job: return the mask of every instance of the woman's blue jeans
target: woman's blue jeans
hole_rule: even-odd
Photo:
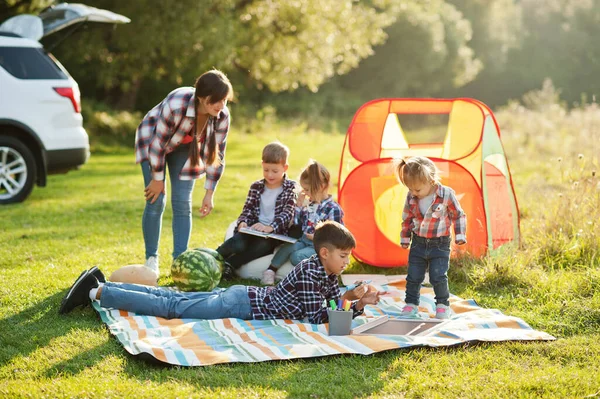
[[[166,192],[171,191],[173,244],[173,250],[172,255],[174,259],[187,249],[191,234],[192,222],[192,196],[195,180],[179,180],[179,174],[188,158],[189,144],[180,146],[166,156],[166,166],[168,170],[170,181],[170,187],[165,187]],[[157,256],[162,225],[162,219],[166,204],[165,194],[160,194],[157,200],[152,204],[147,200],[142,219],[142,227],[145,246],[145,253],[146,259],[152,256]],[[144,160],[141,164],[145,187],[150,183],[151,179],[150,163]]]
[[[296,243],[283,245],[275,254],[271,261],[271,265],[278,270],[289,258],[291,264],[295,266],[303,260],[308,258],[316,253],[312,240],[308,239],[304,234]]]
[[[408,271],[406,281],[406,294],[405,303],[418,305],[420,298],[420,291],[421,285],[424,280],[427,269],[429,269],[429,280],[433,287],[437,304],[449,305],[449,291],[447,274],[449,266],[450,250],[450,236],[428,239],[417,236],[413,234],[410,249],[408,263]]]
[[[247,292],[247,287],[242,285],[235,285],[228,288],[217,288],[210,292],[179,292],[164,288],[133,284],[107,282],[103,285],[101,294],[100,303],[102,307],[121,309],[143,315],[155,316],[169,319],[176,318],[208,319],[235,318],[249,320],[253,319],[250,301]]]

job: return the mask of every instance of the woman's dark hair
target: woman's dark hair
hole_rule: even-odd
[[[199,98],[203,98],[207,97],[210,104],[216,103],[225,99],[232,100],[234,92],[231,83],[223,72],[213,69],[202,74],[195,82],[195,99],[196,121],[198,116],[199,104]],[[207,165],[218,166],[221,161],[217,155],[217,145],[215,131],[205,144]],[[189,150],[189,157],[193,166],[199,165],[198,143],[199,139],[197,133],[197,125],[194,128],[193,140]]]

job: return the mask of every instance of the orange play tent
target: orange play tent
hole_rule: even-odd
[[[383,267],[407,265],[408,251],[399,246],[402,211],[407,192],[406,188],[397,182],[393,170],[393,158],[420,155],[428,157],[440,168],[442,184],[453,188],[467,216],[467,245],[460,247],[460,251],[466,251],[475,256],[480,256],[509,242],[519,240],[519,212],[508,163],[501,143],[500,130],[491,110],[483,103],[474,99],[461,98],[457,99],[378,99],[364,104],[356,113],[348,129],[340,162],[338,200],[345,213],[344,222],[357,239],[357,246],[353,252],[355,258],[371,265]],[[431,127],[422,127],[425,120]]]

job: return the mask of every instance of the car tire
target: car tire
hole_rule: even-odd
[[[36,179],[36,161],[30,149],[22,142],[14,137],[6,136],[0,136],[0,205],[3,204],[22,202],[28,197],[32,190]]]

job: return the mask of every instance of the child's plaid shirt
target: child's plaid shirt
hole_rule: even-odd
[[[455,242],[466,241],[466,215],[462,209],[455,195],[454,190],[438,183],[434,201],[424,216],[419,209],[418,198],[409,192],[407,195],[402,216],[401,245],[409,244],[412,233],[425,238],[432,238],[446,236],[450,236],[450,226],[454,222]]]
[[[165,180],[165,157],[179,146],[185,136],[194,133],[196,117],[194,103],[195,91],[194,87],[183,87],[174,90],[160,103],[150,110],[137,128],[135,141],[136,163],[149,161],[153,180]],[[209,116],[206,128],[206,137],[215,134],[220,162],[219,167],[207,166],[204,148],[204,143],[201,143],[199,165],[193,167],[189,158],[178,175],[181,180],[199,179],[206,172],[205,189],[215,190],[225,166],[226,139],[230,128],[230,112],[226,106],[220,113],[218,117]]]
[[[335,202],[331,196],[319,203],[311,203],[306,207],[296,207],[295,218],[294,222],[299,225],[300,225],[304,234],[314,234],[316,225],[321,221],[332,220],[343,224],[343,218],[344,214],[342,209],[339,204]]]
[[[288,179],[285,175],[282,184],[283,190],[277,197],[275,204],[275,208],[274,212],[275,216],[273,222],[269,225],[274,228],[274,233],[279,234],[287,234],[290,223],[294,216],[295,204],[297,195],[294,190],[297,182]],[[237,220],[236,231],[240,223],[245,222],[249,227],[259,222],[260,204],[262,194],[265,188],[265,181],[262,179],[253,183],[250,188],[242,212]]]
[[[274,287],[257,287],[249,286],[247,290],[252,309],[253,318],[257,320],[274,319],[284,319],[301,320],[305,319],[309,322],[315,324],[323,323],[328,321],[327,310],[323,305],[333,299],[336,303],[341,295],[336,274],[327,275],[318,255],[314,255],[302,261],[280,282]],[[353,312],[353,317],[360,315],[363,311],[357,311],[354,302],[351,308]]]

